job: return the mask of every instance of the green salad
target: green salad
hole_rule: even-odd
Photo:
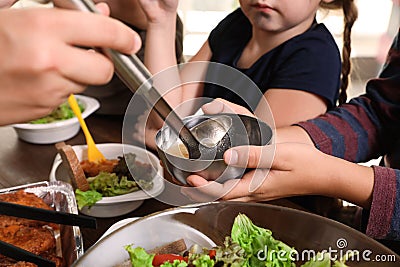
[[[89,181],[90,190],[84,192],[76,188],[75,195],[79,210],[86,206],[89,208],[104,197],[111,197],[131,193],[142,189],[145,190],[151,190],[154,186],[153,182],[154,172],[153,168],[150,164],[142,163],[136,160],[136,155],[133,153],[128,153],[123,157],[118,157],[118,163],[113,168],[111,172],[100,171],[98,175],[91,177],[87,177],[88,183]]]
[[[224,244],[211,249],[203,248],[200,250],[191,248],[182,255],[170,254],[155,254],[147,253],[143,248],[130,245],[124,246],[129,255],[132,266],[151,267],[237,267],[293,267],[297,266],[295,261],[297,253],[296,249],[274,238],[270,230],[256,226],[245,214],[239,214],[235,219],[231,231],[231,235],[225,238]],[[319,253],[314,257],[300,267],[346,267],[345,260],[341,260],[331,261],[331,256],[326,253]]]
[[[74,113],[67,102],[64,103],[60,105],[48,115],[44,117],[34,120],[30,121],[31,124],[45,124],[60,121],[69,119],[75,117]],[[84,111],[84,107],[82,103],[81,103],[78,98],[78,105],[82,113]]]

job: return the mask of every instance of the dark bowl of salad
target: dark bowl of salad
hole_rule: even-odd
[[[153,214],[128,223],[103,237],[72,265],[75,266],[139,266],[144,267],[191,266],[241,266],[320,267],[371,266],[399,266],[400,258],[395,252],[362,233],[336,221],[306,212],[290,208],[258,203],[228,202],[214,202],[175,208]]]
[[[79,132],[80,126],[78,120],[66,101],[46,116],[32,121],[12,125],[20,139],[30,143],[39,144],[51,144],[67,140],[75,136]],[[95,98],[79,95],[75,95],[82,113],[82,117],[85,118],[97,110],[100,106],[99,102]]]

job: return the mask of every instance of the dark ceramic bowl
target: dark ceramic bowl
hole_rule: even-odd
[[[307,259],[313,252],[330,251],[332,257],[339,257],[349,251],[358,252],[359,257],[347,262],[348,266],[369,266],[374,267],[379,266],[396,267],[400,265],[400,257],[396,253],[362,233],[354,229],[330,219],[309,213],[289,208],[263,204],[235,202],[216,202],[175,208],[152,214],[129,223],[116,230],[103,238],[78,259],[73,266],[94,266],[101,267],[116,266],[129,258],[128,254],[124,249],[124,245],[131,244],[150,250],[167,243],[183,238],[188,247],[194,243],[207,247],[211,247],[215,244],[222,245],[225,237],[230,235],[234,218],[240,213],[247,215],[255,225],[271,230],[274,237],[295,248],[300,254],[299,259]],[[300,266],[301,261],[296,264]]]

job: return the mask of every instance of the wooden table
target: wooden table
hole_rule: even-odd
[[[19,140],[16,133],[12,127],[0,127],[0,138],[1,142],[0,149],[0,188],[4,188],[43,181],[49,180],[49,175],[54,158],[57,153],[54,145],[38,145],[32,144]],[[173,207],[155,199],[148,199],[137,209],[130,213],[123,216],[108,218],[97,218],[98,229],[81,229],[84,242],[84,249],[86,250],[98,240],[110,226],[120,220],[131,217],[140,217],[158,211]],[[86,121],[96,143],[121,143],[122,137],[122,131],[123,117],[117,116],[107,116],[91,115]],[[77,136],[64,142],[71,145],[76,145],[85,144],[84,134],[80,131]],[[280,200],[271,203],[293,207],[299,207],[288,201]]]
[[[54,145],[38,145],[27,143],[18,139],[16,133],[12,127],[8,126],[6,127],[0,127],[0,188],[5,188],[48,180],[54,158],[57,153]],[[128,214],[122,216],[110,218],[97,218],[97,229],[89,229],[81,228],[81,232],[83,237],[85,250],[92,246],[104,233],[110,226],[119,221],[126,218],[143,216],[169,208],[174,207],[164,203],[155,199],[147,199],[139,208]],[[122,139],[122,132],[123,116],[107,116],[91,115],[86,121],[96,143],[121,143]],[[291,199],[283,199],[268,202],[268,203],[297,209],[306,210],[304,205],[299,205],[298,201]],[[85,138],[81,130],[76,137],[66,141],[67,144],[74,145],[78,145],[85,144]],[[390,242],[384,241],[383,244],[400,254],[400,246],[399,242]],[[135,118],[132,118],[132,126]]]
[[[54,145],[38,145],[27,143],[18,139],[17,134],[11,126],[0,127],[0,188],[4,188],[49,180],[50,170],[57,152]],[[97,218],[97,229],[89,229],[81,228],[85,250],[92,246],[104,233],[113,224],[123,219],[133,217],[140,217],[169,208],[174,207],[164,203],[155,199],[147,199],[140,207],[132,212],[122,216],[110,218]],[[122,139],[122,130],[123,116],[107,116],[91,115],[86,121],[96,143],[121,143]],[[269,202],[267,203],[305,210],[304,207],[294,203],[291,199],[284,199]],[[86,144],[84,134],[80,131],[76,137],[66,141],[67,144],[74,145]],[[382,242],[387,246],[400,254],[400,247],[398,242]],[[131,122],[134,123],[134,117]]]
[[[38,145],[32,144],[19,140],[16,133],[12,127],[0,127],[0,138],[1,142],[0,149],[0,187],[4,188],[31,183],[48,180],[51,168],[54,158],[57,153],[54,145]],[[145,200],[141,207],[131,213],[124,216],[104,219],[97,219],[98,229],[81,229],[84,241],[84,246],[85,250],[95,243],[98,239],[111,225],[120,220],[125,218],[142,216],[171,207],[154,199]],[[86,121],[96,143],[120,143],[122,139],[122,135],[121,131],[123,118],[118,116],[90,116]],[[80,131],[78,135],[65,142],[71,145],[85,144],[84,134]]]

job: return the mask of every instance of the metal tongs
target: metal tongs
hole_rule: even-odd
[[[6,202],[0,201],[0,215],[4,215],[22,218],[68,225],[92,228],[97,228],[97,224],[96,219],[92,217],[50,210],[27,206]],[[39,256],[26,250],[0,240],[0,250],[1,254],[19,261],[25,261],[30,262],[42,267],[54,267],[56,266],[54,262]]]
[[[132,92],[135,92],[139,86],[144,89],[141,92],[146,101],[152,106],[154,105],[154,109],[163,120],[174,130],[188,150],[190,158],[200,158],[201,154],[200,149],[201,144],[188,128],[184,124],[179,116],[172,109],[169,105],[163,98],[158,91],[153,85],[151,79],[151,74],[141,61],[136,55],[125,55],[111,49],[101,48],[100,51],[109,57],[114,63],[116,73],[119,77]],[[84,11],[84,12],[99,13],[92,0],[52,0],[54,6],[60,8]]]
[[[1,254],[5,256],[13,259],[19,261],[31,262],[41,267],[56,267],[56,266],[55,262],[49,260],[23,249],[13,245],[0,240],[0,250]]]
[[[7,202],[0,201],[0,215],[4,215],[22,218],[35,220],[49,222],[66,225],[77,226],[89,228],[97,228],[97,222],[95,218],[83,215],[80,215],[57,211],[44,209],[28,206],[21,205]]]

